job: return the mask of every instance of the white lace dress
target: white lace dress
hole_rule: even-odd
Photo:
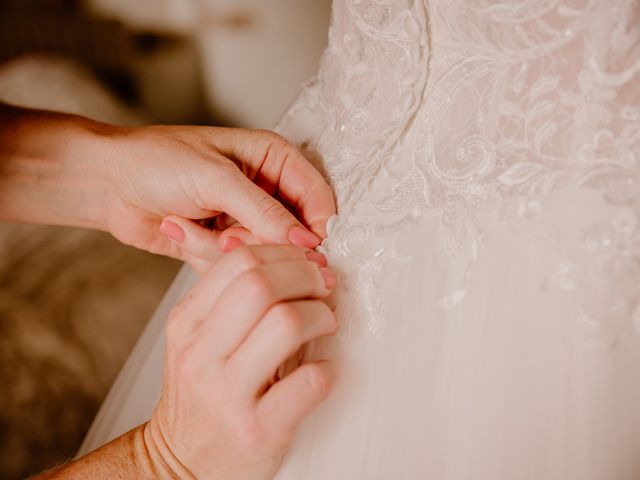
[[[435,0],[429,1],[335,0],[329,43],[318,76],[305,89],[280,124],[279,131],[299,145],[333,183],[340,213],[330,221],[329,239],[321,246],[340,275],[334,298],[341,327],[338,337],[309,349],[308,356],[330,356],[339,365],[339,382],[331,398],[304,424],[277,478],[281,480],[376,479],[492,480],[501,479],[618,480],[640,479],[640,71],[640,3],[636,0]],[[162,324],[168,309],[194,279],[184,272],[167,296],[105,404],[84,446],[93,448],[147,419],[157,398],[161,381]]]

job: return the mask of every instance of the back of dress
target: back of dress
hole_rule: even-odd
[[[640,478],[640,72],[640,3],[636,0],[435,0],[431,1],[335,0],[329,43],[317,78],[303,90],[278,129],[298,144],[331,181],[337,194],[339,215],[331,220],[324,249],[340,277],[334,298],[341,329],[337,338],[308,348],[307,357],[331,357],[337,362],[338,384],[328,401],[304,423],[277,479],[282,480],[497,480],[628,480]],[[169,307],[194,279],[184,276],[177,281],[118,380],[84,445],[89,449],[148,418],[160,388],[162,340],[159,336]]]
[[[335,299],[341,330],[337,339],[314,347],[309,356],[331,356],[339,363],[339,386],[326,405],[304,425],[278,479],[434,479],[443,480],[548,479],[640,479],[640,101],[640,3],[632,0],[525,0],[501,2],[486,0],[384,1],[336,0],[329,45],[317,79],[308,86],[280,124],[280,131],[304,148],[335,186],[340,215],[332,220],[324,249],[341,277]]]

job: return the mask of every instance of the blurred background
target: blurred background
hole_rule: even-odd
[[[331,0],[45,0],[0,0],[0,100],[15,104],[77,113],[99,120],[124,125],[155,123],[204,124],[271,128],[307,79],[313,75],[326,42]],[[180,265],[176,262],[122,246],[107,234],[76,229],[0,224],[0,479],[18,479],[37,473],[73,456],[109,388],[140,333]]]

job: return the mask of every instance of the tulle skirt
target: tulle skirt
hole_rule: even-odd
[[[385,296],[383,323],[371,330],[366,305],[358,305],[353,292],[338,290],[334,298],[342,331],[335,337],[308,347],[307,357],[331,358],[337,366],[337,384],[330,398],[304,422],[278,476],[278,480],[383,479],[494,480],[498,479],[619,480],[640,479],[640,343],[630,304],[619,305],[634,278],[611,272],[593,276],[593,250],[577,248],[588,227],[601,220],[605,225],[617,210],[602,201],[600,194],[578,189],[568,189],[550,198],[537,225],[520,225],[489,216],[484,223],[485,241],[462,277],[455,259],[443,252],[444,230],[438,214],[428,215],[382,250],[400,252],[408,260],[391,266],[380,294]],[[163,324],[169,310],[194,281],[194,275],[184,268],[171,287],[108,396],[81,450],[83,454],[148,419],[159,395],[162,374]],[[328,250],[329,261],[339,272],[349,266],[341,257]],[[456,303],[443,304],[442,298],[461,288]]]

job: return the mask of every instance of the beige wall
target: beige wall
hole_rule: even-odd
[[[203,88],[206,106],[208,110],[239,125],[264,128],[271,128],[299,90],[301,84],[313,75],[325,45],[330,13],[330,0],[136,0],[85,0],[100,15],[121,19],[134,28],[178,33],[192,38],[196,46],[199,68],[193,68],[193,64],[174,52],[168,62],[159,61],[144,74],[151,104],[165,103],[154,107],[165,111],[178,101],[174,108],[180,110],[178,94],[187,96],[183,104],[195,101],[188,93],[188,89]],[[163,91],[167,72],[171,65],[181,62],[181,67],[174,70],[171,78],[172,96]],[[176,90],[175,84],[182,86]]]

